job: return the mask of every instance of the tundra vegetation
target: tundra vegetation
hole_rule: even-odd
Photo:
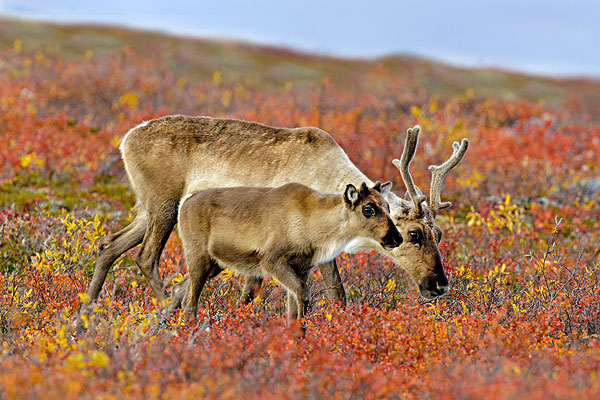
[[[7,398],[157,398],[161,397],[218,398],[488,398],[493,399],[600,398],[600,242],[599,227],[600,83],[592,80],[553,80],[494,71],[467,71],[401,57],[367,61],[350,61],[295,54],[283,50],[188,40],[103,28],[58,27],[2,21],[0,33],[0,397]],[[70,335],[93,272],[99,238],[126,225],[134,217],[134,197],[126,182],[118,148],[120,137],[138,122],[174,113],[236,118],[289,127],[315,125],[332,134],[359,169],[372,179],[393,180],[395,189],[404,185],[392,161],[402,151],[406,127],[419,124],[423,131],[411,172],[416,185],[429,183],[428,165],[447,159],[453,142],[467,136],[472,143],[466,158],[447,176],[442,196],[454,204],[436,219],[444,234],[439,247],[452,290],[432,302],[421,298],[407,274],[387,257],[368,251],[336,258],[349,303],[344,309],[324,295],[321,274],[317,271],[309,278],[311,311],[306,317],[307,336],[301,340],[285,323],[285,293],[268,278],[252,302],[237,306],[245,278],[225,271],[205,285],[195,320],[187,321],[179,311],[164,319],[151,289],[135,264],[136,248],[117,261],[86,324],[91,328],[85,336]],[[174,232],[163,251],[160,266],[164,282],[176,283],[186,273],[181,244]]]

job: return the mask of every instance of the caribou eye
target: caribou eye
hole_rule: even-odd
[[[363,205],[362,211],[363,215],[368,218],[375,216],[376,212],[374,207],[370,205],[365,205],[364,207]]]
[[[441,242],[442,236],[442,231],[438,229],[437,232],[437,239],[438,243]]]
[[[421,237],[421,235],[419,231],[409,231],[409,235],[410,239],[412,242],[416,242],[420,241]]]

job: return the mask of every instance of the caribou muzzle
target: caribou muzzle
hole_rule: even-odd
[[[421,295],[427,299],[433,299],[442,295],[448,292],[450,287],[447,278],[443,272],[441,274],[437,274],[426,277],[419,285],[419,290]]]
[[[388,251],[401,245],[403,241],[403,239],[400,233],[396,227],[391,220],[389,220],[388,229],[385,236],[381,239],[381,244],[384,249]]]

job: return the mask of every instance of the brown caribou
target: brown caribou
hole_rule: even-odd
[[[171,115],[142,123],[129,131],[122,140],[120,148],[126,170],[137,200],[137,213],[133,221],[123,229],[100,240],[95,270],[80,315],[86,315],[93,308],[111,266],[121,254],[141,243],[136,262],[149,282],[161,305],[166,305],[167,295],[161,279],[158,266],[161,252],[177,220],[177,211],[180,200],[189,193],[216,187],[251,186],[275,187],[296,181],[320,192],[341,193],[348,182],[358,186],[363,182],[374,185],[351,161],[343,150],[327,132],[314,127],[288,128],[273,127],[243,120]],[[434,221],[439,210],[451,205],[447,202],[441,202],[440,195],[445,174],[460,162],[468,148],[468,141],[464,138],[459,146],[455,141],[453,155],[440,166],[429,166],[432,172],[431,193],[428,203],[415,185],[409,171],[409,166],[415,154],[420,128],[416,126],[407,130],[405,146],[400,160],[394,160],[407,189],[407,200],[389,192],[386,196],[394,222],[405,240],[402,245],[390,251],[383,249],[377,242],[366,239],[353,241],[352,247],[344,249],[349,252],[364,249],[374,249],[391,257],[408,272],[425,298],[432,298],[446,293],[449,288],[438,247],[441,231]],[[321,265],[320,270],[331,297],[346,304],[345,291],[334,259]],[[249,278],[241,297],[246,300],[252,296],[252,288],[260,285],[260,278]],[[186,285],[184,281],[175,297],[180,301]],[[76,326],[81,330],[83,325],[80,317]]]
[[[267,275],[273,276],[288,291],[288,320],[304,317],[310,298],[307,279],[312,266],[333,260],[340,253],[354,240],[364,237],[376,242],[388,251],[399,246],[403,240],[389,214],[389,207],[382,194],[390,190],[391,183],[381,185],[378,181],[372,189],[363,182],[359,189],[349,183],[343,194],[325,194],[298,183],[289,183],[276,188],[252,187],[236,187],[207,189],[187,196],[182,200],[178,215],[178,228],[188,269],[188,281],[186,311],[195,315],[200,294],[207,279],[216,275],[224,268],[231,268],[243,274],[260,278]]]

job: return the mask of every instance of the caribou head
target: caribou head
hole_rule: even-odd
[[[421,295],[427,299],[431,299],[444,294],[449,290],[449,284],[443,268],[442,261],[438,246],[443,233],[435,221],[438,211],[450,207],[451,202],[441,202],[441,190],[445,175],[462,160],[469,143],[467,139],[462,139],[461,143],[453,142],[453,152],[449,159],[440,165],[433,165],[428,168],[432,174],[429,202],[413,181],[409,169],[410,164],[414,157],[418,141],[418,136],[421,130],[419,126],[407,129],[405,146],[400,160],[396,159],[392,162],[399,170],[407,190],[405,199],[392,195],[387,198],[390,204],[392,217],[404,240],[400,246],[389,252],[409,274],[418,286]]]

